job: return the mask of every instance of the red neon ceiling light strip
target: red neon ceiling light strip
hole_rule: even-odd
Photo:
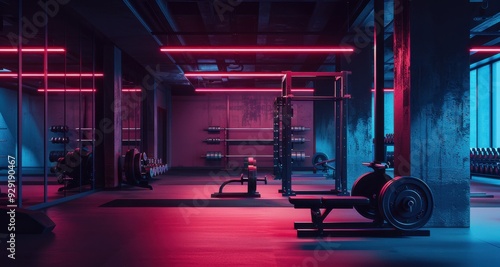
[[[44,91],[51,92],[94,92],[97,90],[95,89],[45,89],[39,89],[36,91],[41,92],[46,92]]]
[[[282,92],[282,89],[270,88],[246,88],[248,89],[242,88],[237,88],[233,89],[229,88],[198,88],[194,90],[197,92]],[[299,88],[295,89],[291,89],[292,92],[314,92],[314,89],[310,88]]]
[[[97,90],[95,89],[69,89],[59,88],[57,89],[47,89],[47,92],[94,92]],[[143,90],[139,89],[122,89],[122,92],[140,92]],[[46,90],[42,88],[37,90],[39,92],[43,92]]]
[[[243,73],[239,72],[191,72],[189,73],[184,73],[185,77],[282,77],[286,74],[280,73],[268,73],[260,72],[262,73],[256,72],[247,72]]]
[[[68,73],[51,73],[47,74],[47,77],[103,77],[103,73]],[[43,73],[24,73],[23,72],[22,77],[43,77],[46,75]],[[18,73],[0,73],[0,77],[18,77]]]
[[[474,47],[470,49],[470,52],[500,52],[500,47]]]
[[[352,52],[355,50],[353,48],[345,47],[288,47],[283,47],[214,47],[163,47],[160,49],[162,52],[177,53],[223,53],[223,52],[232,53],[236,52],[241,53],[329,53],[348,52]]]
[[[30,48],[22,48],[21,51],[27,53],[32,52],[36,53],[37,52],[46,52],[44,51],[51,52],[63,52],[67,51],[63,48],[46,48],[48,49],[42,48],[36,48],[32,47]],[[0,47],[0,52],[5,53],[15,52],[16,53],[18,52],[18,48],[10,48]]]

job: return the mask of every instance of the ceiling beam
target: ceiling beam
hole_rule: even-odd
[[[309,32],[317,32],[324,31],[327,24],[330,19],[331,9],[331,5],[323,1],[317,1],[308,23],[307,30]],[[309,46],[317,45],[318,40],[320,36],[316,35],[304,35],[304,45]],[[296,57],[298,62],[306,62],[308,55],[303,54]],[[328,54],[325,58],[328,59]]]
[[[162,0],[157,0],[155,1],[160,10],[167,21],[170,27],[173,31],[179,31],[179,29],[173,17],[169,11],[164,1]],[[182,36],[177,36],[177,38],[180,44],[184,46],[187,44]],[[191,71],[193,70],[191,66],[186,66],[187,71]],[[175,61],[172,57],[172,60],[175,64]],[[169,58],[171,58],[170,54],[169,56],[168,54]],[[183,70],[180,72],[183,73]]]

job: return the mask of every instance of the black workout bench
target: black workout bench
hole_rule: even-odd
[[[384,237],[407,236],[430,236],[430,230],[423,230],[407,231],[396,229],[381,221],[365,222],[331,222],[325,223],[324,221],[333,209],[351,209],[355,206],[370,204],[370,199],[365,197],[355,196],[303,196],[301,197],[291,196],[288,201],[297,209],[310,209],[312,222],[295,222],[294,227],[297,231],[297,237]],[[324,209],[323,213],[320,209]]]

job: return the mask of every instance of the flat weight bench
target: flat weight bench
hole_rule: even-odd
[[[409,231],[405,231],[396,229],[388,225],[378,221],[368,222],[333,222],[325,223],[324,221],[333,209],[351,209],[355,206],[370,205],[370,199],[362,196],[325,196],[321,197],[315,196],[305,196],[299,197],[295,196],[291,196],[288,201],[297,209],[310,209],[312,222],[295,222],[294,227],[297,231],[297,237],[323,237],[327,236],[334,237],[364,237],[369,236],[380,237],[403,236],[429,236],[431,232],[427,230]],[[324,209],[323,213],[320,209]]]

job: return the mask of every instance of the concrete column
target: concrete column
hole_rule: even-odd
[[[408,0],[395,0],[394,39],[395,75],[395,175],[411,175],[422,179],[430,186],[434,196],[435,207],[432,218],[426,226],[441,227],[470,227],[469,182],[469,54],[468,50],[469,36],[469,0],[445,0],[441,1],[427,0],[412,1]]]
[[[373,88],[373,48],[371,45],[366,48],[360,49],[358,53],[354,53],[344,58],[342,64],[345,70],[353,72],[349,77],[349,92],[352,96],[352,99],[347,101],[348,114],[347,115],[347,168],[348,190],[350,191],[353,183],[358,177],[367,172],[371,172],[373,170],[361,164],[364,162],[372,162],[374,159],[373,153],[372,124],[372,97],[371,88]]]
[[[119,186],[120,172],[118,168],[118,161],[122,154],[122,107],[121,103],[122,77],[121,69],[122,59],[122,52],[116,47],[111,45],[107,45],[102,48],[102,55],[97,54],[97,58],[101,58],[104,76],[102,83],[97,83],[96,102],[96,151],[95,156],[96,172],[96,187],[113,188]]]
[[[157,141],[158,138],[157,133],[157,100],[158,80],[151,78],[151,84],[149,84],[147,90],[145,90],[146,95],[147,94],[145,99],[142,103],[142,139],[143,148],[149,157],[156,158],[158,154]]]

